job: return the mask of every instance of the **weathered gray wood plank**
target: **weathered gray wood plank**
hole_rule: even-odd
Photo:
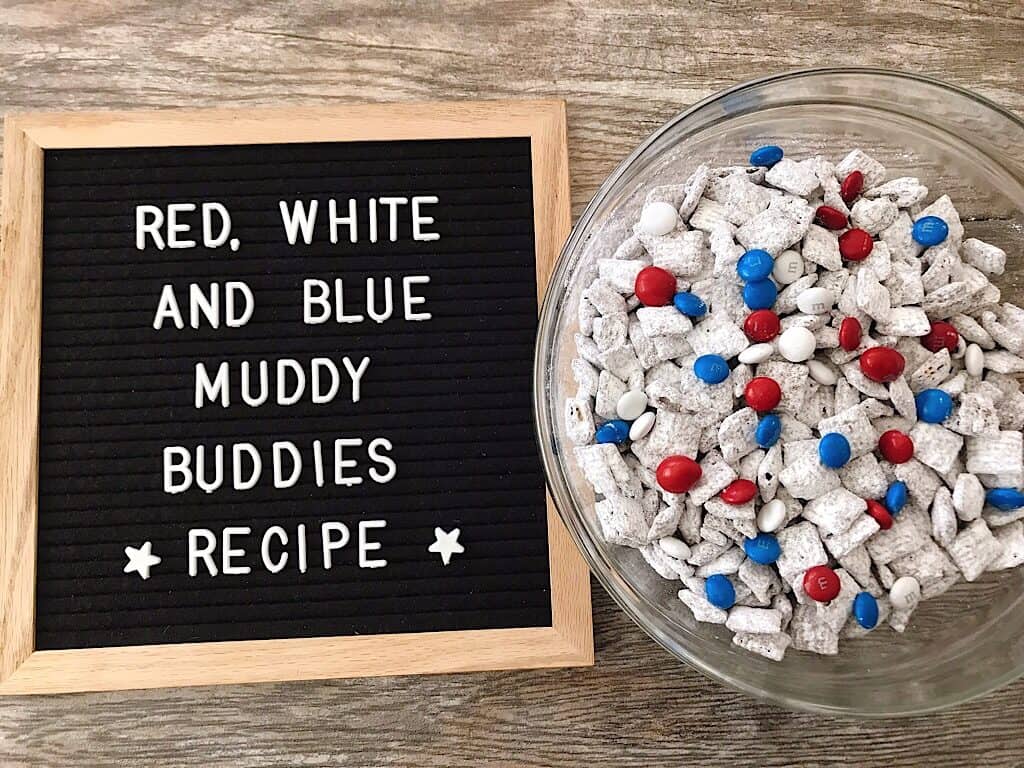
[[[25,698],[0,702],[0,752],[11,765],[113,764],[208,765],[282,764],[299,766],[376,765],[425,766],[540,765],[736,765],[830,767],[837,765],[1015,766],[1024,756],[1021,684],[947,714],[886,723],[865,724],[786,712],[716,686],[656,648],[598,591],[595,599],[597,663],[594,669],[303,683]]]
[[[225,2],[8,2],[0,3],[0,107],[6,110],[238,105],[546,96],[568,100],[574,209],[578,212],[605,176],[643,137],[684,106],[722,87],[772,71],[828,64],[855,64],[912,69],[970,87],[1018,112],[1024,112],[1024,8],[1017,2],[740,3],[558,2],[345,3],[232,0]],[[158,764],[207,766],[251,764],[480,766],[485,765],[757,765],[1024,766],[1024,682],[947,714],[890,723],[863,724],[784,712],[722,688],[676,662],[654,645],[595,587],[597,665],[593,669],[250,686],[0,700],[0,764],[17,766]]]

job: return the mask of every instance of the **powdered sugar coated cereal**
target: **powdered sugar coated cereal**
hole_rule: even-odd
[[[639,549],[644,561],[663,578],[684,582],[677,595],[696,620],[726,625],[736,646],[780,662],[788,651],[838,654],[841,642],[882,630],[908,631],[917,605],[961,582],[982,579],[988,571],[1024,566],[1024,395],[1016,375],[1024,371],[1024,309],[1003,300],[989,277],[1004,273],[1007,255],[1001,248],[969,235],[952,199],[942,194],[928,204],[929,187],[911,175],[887,181],[885,165],[860,148],[839,159],[785,157],[777,146],[755,149],[750,166],[700,167],[688,178],[650,189],[632,234],[603,250],[580,294],[572,392],[561,414],[581,472],[595,492],[594,514],[607,543]]]

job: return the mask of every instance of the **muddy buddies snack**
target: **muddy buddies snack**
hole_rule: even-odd
[[[1003,273],[1006,253],[966,234],[952,199],[935,196],[915,177],[888,179],[883,165],[858,148],[835,163],[824,157],[789,160],[778,147],[762,147],[752,153],[749,167],[700,168],[680,183],[652,189],[631,235],[604,259],[580,298],[577,358],[571,367],[579,390],[565,404],[564,423],[580,468],[596,494],[596,518],[608,542],[637,549],[659,576],[680,583],[679,598],[699,621],[724,624],[739,647],[777,661],[790,649],[836,655],[842,639],[857,638],[883,625],[905,632],[920,601],[938,596],[956,584],[1024,563],[1024,397],[1016,375],[1024,371],[1024,309],[1004,301],[989,277]]]

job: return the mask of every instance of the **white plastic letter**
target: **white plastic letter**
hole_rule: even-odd
[[[259,452],[253,444],[245,442],[232,445],[232,464],[233,486],[235,490],[248,490],[254,487],[260,478],[262,470],[262,460]],[[243,479],[242,454],[248,454],[252,462],[253,467],[248,479]]]
[[[305,524],[299,524],[297,527],[297,553],[298,569],[300,573],[306,573],[307,569],[307,553],[306,530]]]
[[[306,386],[306,379],[304,369],[296,360],[288,358],[277,360],[277,374],[276,378],[277,402],[283,406],[293,405],[302,397]],[[295,376],[295,386],[291,394],[287,393],[287,373],[290,369]]]
[[[331,570],[333,563],[332,552],[341,549],[346,546],[350,539],[350,533],[348,528],[344,523],[338,522],[326,522],[321,525],[321,530],[323,561],[325,570]],[[338,533],[339,537],[335,539],[331,534]]]
[[[424,232],[421,226],[435,223],[434,218],[421,215],[420,210],[420,205],[434,204],[438,203],[438,196],[414,196],[412,199],[412,229],[413,239],[417,241],[431,241],[440,239],[440,234],[435,232]]]
[[[379,203],[384,206],[388,207],[389,213],[388,235],[391,242],[396,242],[398,238],[398,206],[408,204],[408,198],[404,197],[382,197],[379,198]]]
[[[378,542],[371,542],[367,540],[366,533],[367,529],[374,528],[386,528],[386,521],[382,520],[370,520],[368,521],[360,521],[358,528],[359,532],[359,562],[360,568],[377,568],[384,567],[388,564],[386,559],[367,559],[366,552],[380,550],[383,546]]]
[[[335,452],[335,484],[341,486],[348,486],[357,485],[362,483],[362,478],[358,476],[345,476],[344,471],[347,468],[353,468],[359,464],[356,460],[343,458],[343,449],[346,447],[359,447],[363,442],[361,438],[341,438],[335,440],[334,444]]]
[[[188,572],[190,577],[198,576],[198,562],[201,558],[210,576],[218,576],[218,570],[212,554],[216,548],[217,538],[211,530],[202,528],[188,530]],[[205,545],[200,549],[198,545],[201,537],[204,541]]]
[[[391,317],[393,312],[392,277],[384,277],[384,303],[385,307],[383,312],[376,312],[376,306],[375,283],[374,278],[369,277],[366,282],[367,286],[366,291],[367,310],[367,315],[377,323],[382,323]]]
[[[325,323],[331,317],[331,307],[329,299],[329,287],[325,281],[317,279],[305,279],[303,283],[303,322],[307,325],[313,325]],[[317,314],[313,314],[314,304],[322,310]],[[319,292],[316,296],[313,292],[314,288]]]
[[[301,455],[295,444],[289,441],[278,441],[273,444],[274,488],[288,488],[293,486],[297,483],[301,473],[302,467]],[[292,456],[293,465],[292,474],[287,478],[283,478],[283,452],[288,452]]]
[[[368,454],[370,459],[386,467],[386,471],[382,472],[375,467],[371,467],[368,471],[370,478],[381,485],[390,482],[395,476],[397,471],[397,467],[393,459],[379,450],[388,451],[392,450],[392,444],[387,438],[375,438],[368,444]]]
[[[317,357],[311,359],[311,401],[315,404],[324,404],[330,402],[336,395],[340,387],[340,374],[334,362],[328,358]],[[329,374],[330,386],[326,392],[322,391],[321,368]]]
[[[269,395],[269,364],[267,360],[259,360],[258,365],[259,387],[257,396],[252,395],[251,376],[251,365],[249,361],[243,361],[240,366],[241,388],[242,401],[251,407],[258,407],[266,401]]]
[[[179,213],[188,213],[196,210],[196,205],[192,203],[172,203],[167,206],[167,246],[172,249],[188,249],[196,246],[196,241],[189,239],[179,239],[178,235],[189,232],[191,228],[189,224],[179,224],[177,218]]]
[[[298,238],[300,228],[305,245],[311,244],[313,237],[318,208],[318,200],[311,200],[308,210],[302,201],[294,201],[290,212],[285,201],[281,200],[279,205],[282,222],[285,229],[287,238],[290,245],[295,245]]]
[[[370,357],[364,356],[361,361],[358,368],[354,367],[349,357],[345,356],[342,361],[351,378],[352,384],[352,403],[359,402],[361,394],[360,391],[360,384],[361,378],[367,369],[370,363]]]
[[[215,282],[209,285],[209,298],[198,284],[191,284],[189,292],[190,300],[190,324],[193,329],[198,329],[200,325],[200,315],[204,316],[212,329],[219,328],[219,284]]]
[[[145,250],[147,233],[151,238],[158,250],[162,250],[166,247],[165,242],[161,234],[160,229],[164,222],[164,216],[162,211],[159,207],[152,205],[137,205],[136,210],[136,250]]]
[[[169,284],[165,284],[162,289],[153,323],[153,328],[157,330],[161,329],[165,319],[170,319],[178,330],[182,330],[185,326],[174,292],[173,286]]]
[[[191,487],[193,480],[193,475],[190,468],[191,458],[190,452],[184,446],[166,446],[163,451],[163,483],[164,493],[175,494],[186,491]],[[182,478],[178,483],[174,479],[175,473],[180,474]]]
[[[250,320],[254,310],[254,298],[251,290],[246,283],[238,281],[226,281],[225,286],[225,326],[230,327],[242,327]],[[235,297],[236,292],[242,295],[242,308],[241,311]]]
[[[426,299],[421,296],[414,296],[411,291],[412,284],[428,284],[430,280],[429,276],[423,275],[418,276],[407,276],[403,278],[403,291],[405,314],[405,319],[411,321],[419,321],[430,320],[433,316],[428,312],[413,312],[412,308],[413,306],[425,303]]]
[[[219,364],[216,375],[211,381],[205,362],[198,362],[195,366],[195,407],[199,409],[203,408],[206,401],[213,403],[219,399],[222,407],[226,408],[230,405],[229,392],[229,363],[225,361]]]
[[[337,216],[337,201],[332,198],[329,203],[330,242],[335,245],[338,241],[338,230],[340,225],[344,224],[348,226],[349,230],[349,239],[351,243],[356,243],[358,234],[356,208],[356,201],[353,197],[348,200],[348,215],[343,217]]]
[[[289,556],[287,550],[282,548],[287,547],[288,537],[286,532],[281,526],[273,525],[264,532],[261,543],[261,555],[265,568],[271,573],[278,573],[284,568],[288,561]],[[271,561],[270,546],[272,536],[279,540],[282,551],[277,561]]]
[[[337,322],[342,323],[358,323],[364,320],[363,314],[346,314],[344,308],[344,285],[343,280],[339,278],[334,281],[335,292],[336,318]]]
[[[223,444],[216,444],[213,451],[214,455],[214,477],[212,481],[206,481],[206,468],[205,464],[206,452],[206,446],[201,444],[196,447],[195,476],[195,484],[208,494],[219,488],[223,482],[224,448]]]
[[[245,550],[232,548],[232,537],[237,536],[243,536],[251,534],[251,528],[247,526],[226,526],[222,532],[222,572],[226,575],[246,575],[252,571],[249,565],[234,565],[232,559],[245,556]]]
[[[224,244],[230,235],[231,227],[230,215],[224,205],[217,202],[204,202],[201,207],[202,217],[204,246],[208,248],[215,248]],[[213,235],[213,216],[215,212],[220,219],[220,232],[215,238]]]

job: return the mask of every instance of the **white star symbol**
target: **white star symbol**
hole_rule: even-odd
[[[442,561],[445,566],[449,564],[453,554],[460,554],[465,551],[463,546],[457,541],[460,534],[460,529],[456,528],[450,532],[446,532],[442,529],[438,527],[434,529],[435,538],[435,542],[429,546],[428,551],[440,554]]]
[[[148,579],[150,575],[150,568],[160,563],[162,558],[152,553],[152,542],[146,541],[138,548],[127,546],[123,549],[128,559],[128,563],[124,566],[124,573],[136,572],[144,580]]]

